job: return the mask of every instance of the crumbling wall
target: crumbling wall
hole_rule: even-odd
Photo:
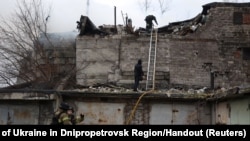
[[[248,71],[250,62],[249,59],[244,59],[244,54],[249,57],[249,51],[246,49],[249,48],[249,24],[248,20],[250,17],[249,7],[241,5],[228,5],[218,4],[210,7],[206,16],[206,23],[197,29],[194,33],[190,33],[185,36],[175,36],[171,39],[170,56],[171,54],[170,73],[170,84],[183,84],[203,86],[216,88],[219,87],[229,87],[249,84],[249,75]]]
[[[249,33],[250,29],[250,21],[249,23],[250,15],[250,8],[248,4],[248,7],[240,7],[218,8],[215,10],[213,15],[224,15],[219,17],[219,16],[214,17],[214,20],[218,26],[218,29],[214,28],[214,34],[216,30],[221,29],[221,31],[217,33],[219,37],[218,39],[219,43],[219,48],[218,50],[221,57],[221,65],[219,66],[218,73],[221,74],[225,74],[224,76],[227,78],[231,86],[242,85],[247,85],[250,81],[249,77],[250,61],[249,57],[250,37]],[[218,23],[219,18],[221,22]]]
[[[219,56],[217,52],[218,47],[216,42],[214,40],[198,39],[184,37],[180,39],[175,38],[171,40],[169,44],[170,48],[170,84],[175,85],[187,85],[192,86],[209,87],[210,85],[210,72],[203,67],[204,63],[208,62],[217,63]]]

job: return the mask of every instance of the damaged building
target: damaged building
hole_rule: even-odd
[[[132,87],[134,83],[133,68],[138,59],[142,60],[143,68],[146,75],[148,72],[149,49],[151,42],[151,35],[146,32],[144,28],[140,28],[135,30],[131,24],[131,19],[127,19],[126,25],[105,25],[97,27],[88,16],[81,16],[79,21],[77,21],[77,26],[79,33],[75,40],[75,48],[76,82],[77,88],[59,91],[49,90],[5,89],[0,90],[1,94],[0,109],[4,114],[0,118],[0,124],[48,124],[54,110],[62,100],[72,104],[75,109],[76,113],[84,113],[85,119],[82,124],[170,124],[174,125],[183,124],[250,124],[250,113],[249,109],[250,101],[250,33],[250,3],[218,3],[216,2],[203,5],[203,10],[195,17],[191,19],[183,21],[171,23],[165,26],[157,28],[155,76],[155,85],[154,89],[150,91],[146,91],[146,86],[147,80],[143,80],[140,85],[141,92],[133,92]]]
[[[249,76],[249,34],[248,11],[249,3],[211,3],[203,6],[203,11],[194,18],[189,20],[173,23],[163,27],[158,27],[158,33],[155,75],[159,88],[180,86],[189,87],[211,87],[215,88],[240,86],[243,85],[248,85],[250,81]],[[76,61],[77,68],[86,67],[83,71],[79,71],[77,75],[77,83],[81,85],[87,85],[97,83],[107,83],[107,82],[120,84],[133,83],[133,67],[138,59],[142,59],[144,71],[147,71],[148,60],[150,41],[150,36],[144,35],[143,30],[135,31],[134,34],[110,34],[104,37],[102,33],[91,32],[93,36],[86,36],[92,31],[99,31],[94,27],[87,23],[85,26],[93,29],[85,29],[85,35],[78,36],[76,40]],[[139,31],[140,36],[137,35]]]

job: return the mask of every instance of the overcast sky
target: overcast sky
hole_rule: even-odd
[[[146,15],[151,14],[155,15],[159,23],[158,27],[167,25],[172,22],[175,22],[190,19],[196,16],[202,12],[202,5],[213,2],[221,2],[224,0],[165,0],[168,8],[166,12],[162,15],[159,9],[158,0],[151,0],[152,7],[146,12],[143,8],[141,4],[143,0],[89,0],[89,3],[87,4],[88,0],[42,0],[45,5],[52,7],[49,23],[50,27],[49,28],[50,32],[66,32],[76,30],[76,21],[78,21],[81,15],[87,15],[90,19],[97,27],[101,25],[114,25],[114,7],[116,7],[116,24],[124,24],[123,19],[126,15],[132,19],[132,23],[135,28],[145,27],[145,23],[144,19]],[[14,12],[15,8],[15,0],[0,0],[0,13],[2,16],[6,16]],[[250,0],[238,0],[240,2],[249,2]],[[233,1],[237,1],[237,0],[230,0]]]

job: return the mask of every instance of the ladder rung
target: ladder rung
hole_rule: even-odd
[[[150,49],[149,53],[148,66],[147,74],[146,89],[149,90],[147,89],[152,89],[153,87],[154,80],[153,82],[154,76],[154,72],[156,52],[156,42],[158,41],[157,38],[157,34],[158,30],[157,29],[153,29],[155,30],[152,30],[151,34],[150,43]]]

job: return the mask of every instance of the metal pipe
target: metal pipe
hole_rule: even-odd
[[[215,73],[212,71],[210,71],[210,86],[213,91],[214,89],[214,79]]]
[[[114,27],[117,32],[116,23],[116,6],[114,6]]]

